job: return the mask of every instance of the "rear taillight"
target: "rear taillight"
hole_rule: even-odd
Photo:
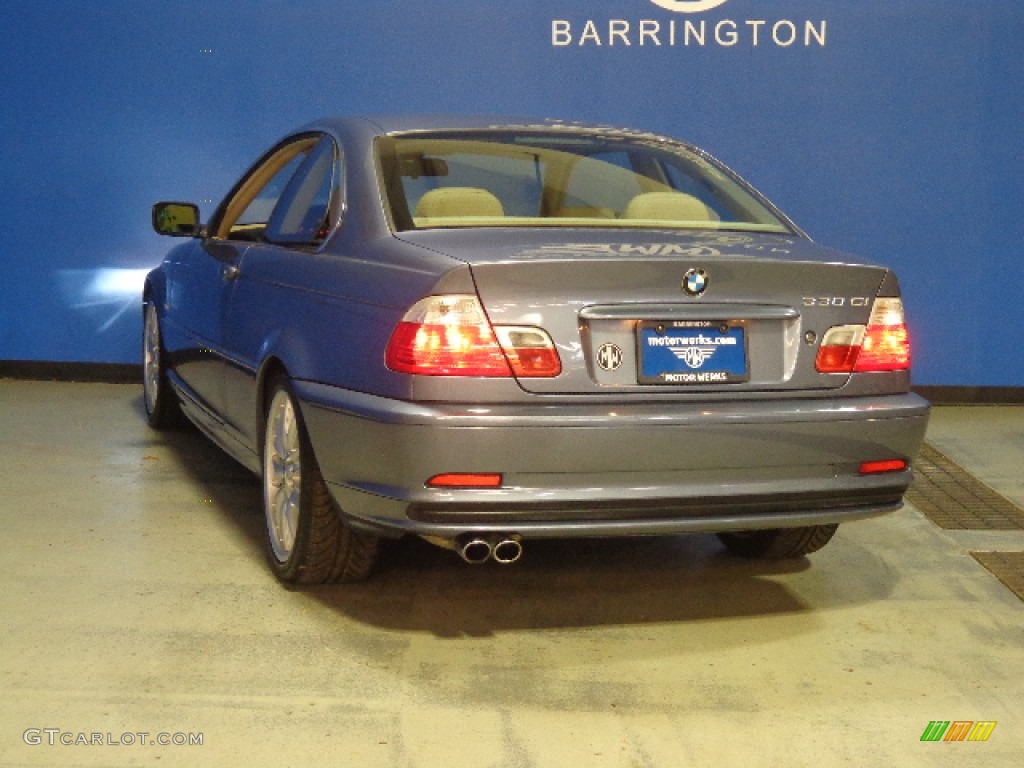
[[[475,296],[469,295],[427,297],[414,305],[406,314],[395,330],[386,350],[386,365],[397,372],[430,375],[495,376],[510,376],[511,372],[507,361]]]
[[[903,370],[910,368],[910,347],[909,336],[905,323],[902,301],[897,298],[888,298],[875,301],[858,358],[854,368],[854,372]]]
[[[875,300],[869,320],[867,325],[851,325],[837,326],[828,330],[822,340],[816,359],[816,367],[819,372],[827,373],[876,372],[905,370],[910,368],[910,345],[908,332],[905,323],[902,302],[899,298],[880,298]]]
[[[493,328],[514,374],[518,378],[548,378],[558,376],[561,371],[560,359],[551,339],[546,332],[538,328],[515,326],[499,326]]]
[[[385,361],[388,368],[397,372],[426,375],[493,377],[555,377],[561,372],[560,358],[548,334],[539,328],[512,326],[491,326],[477,298],[472,295],[431,296],[418,302],[408,311],[394,331],[386,351]]]

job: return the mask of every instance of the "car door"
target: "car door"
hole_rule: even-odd
[[[288,345],[295,335],[291,331],[299,324],[314,328],[316,301],[310,299],[311,288],[316,285],[315,271],[318,251],[338,217],[340,166],[339,152],[332,138],[324,136],[300,155],[301,162],[278,197],[267,219],[259,242],[251,244],[237,265],[237,272],[227,295],[224,314],[224,336],[228,354],[224,377],[226,416],[229,423],[239,434],[244,443],[255,448],[257,441],[256,423],[261,409],[257,399],[257,373],[268,348],[278,343]]]
[[[232,265],[238,260],[247,245],[209,239],[196,240],[186,248],[177,250],[166,264],[168,305],[167,326],[165,330],[165,342],[175,370],[189,389],[193,400],[211,415],[218,413],[223,406],[222,385],[223,352],[222,311],[224,297],[230,282]]]
[[[224,324],[225,310],[244,252],[255,242],[261,240],[272,210],[305,156],[302,150],[310,148],[308,142],[288,154],[272,151],[246,174],[224,201],[211,222],[207,237],[197,241],[170,266],[168,291],[172,308],[172,317],[179,327],[181,339],[173,352],[175,368],[198,402],[215,422],[222,425],[225,417],[224,377],[231,360],[225,345]]]

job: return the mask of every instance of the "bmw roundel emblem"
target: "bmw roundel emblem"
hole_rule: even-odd
[[[682,286],[686,293],[692,296],[699,296],[703,294],[707,287],[710,279],[706,271],[700,268],[695,268],[687,271],[684,276]]]

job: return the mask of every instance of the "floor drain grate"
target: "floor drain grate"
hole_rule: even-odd
[[[905,499],[941,528],[953,530],[1024,530],[1024,509],[995,491],[932,446],[925,443],[914,466],[915,477]]]
[[[1024,552],[971,552],[972,557],[988,570],[1023,601],[1024,599]]]

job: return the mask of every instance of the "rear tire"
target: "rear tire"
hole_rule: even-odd
[[[151,300],[147,300],[144,307],[143,356],[143,384],[144,404],[148,425],[157,430],[180,425],[183,421],[177,397],[167,379],[167,359],[163,344],[156,305]]]
[[[818,551],[830,541],[838,528],[838,524],[791,528],[760,530],[740,532],[724,532],[716,534],[729,551],[733,554],[748,558],[781,559],[801,557]]]
[[[268,390],[262,458],[264,507],[266,523],[268,559],[272,570],[282,582],[312,584],[361,581],[368,577],[376,560],[378,548],[378,538],[354,532],[343,520],[328,490],[317,463],[291,386],[287,379],[281,377],[271,380]]]

